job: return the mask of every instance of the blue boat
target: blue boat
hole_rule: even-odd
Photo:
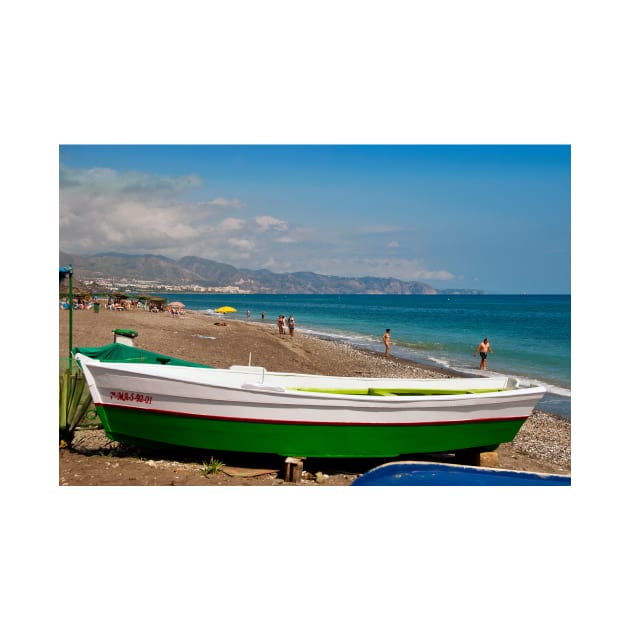
[[[356,486],[542,486],[571,486],[571,476],[489,468],[452,464],[408,461],[387,463],[370,470],[353,481],[351,485]]]

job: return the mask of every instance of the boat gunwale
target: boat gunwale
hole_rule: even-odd
[[[355,402],[383,403],[400,405],[430,400],[451,401],[464,401],[472,399],[509,398],[526,394],[545,394],[546,388],[537,385],[500,389],[493,391],[455,394],[451,393],[446,394],[394,395],[352,394],[309,390],[305,388],[287,387],[271,383],[248,381],[240,383],[225,383],[208,381],[208,376],[218,374],[232,374],[231,370],[216,368],[210,374],[204,369],[200,379],[184,378],[175,372],[187,374],[196,369],[189,366],[170,366],[144,365],[136,369],[136,364],[109,362],[104,362],[87,357],[86,365],[100,367],[112,371],[133,375],[142,378],[156,379],[196,386],[215,388],[223,391],[257,393],[268,396],[306,400],[333,400]],[[363,382],[382,385],[384,381],[421,381],[428,384],[434,379],[410,379],[367,377],[336,377],[332,376],[288,373],[267,372],[267,375],[292,377],[323,377],[328,379],[341,380],[346,379],[350,382]],[[464,378],[434,380],[452,380],[454,384],[469,381],[479,381],[478,377]],[[381,386],[367,389],[379,389],[383,390],[404,388]],[[508,377],[496,379],[510,382]],[[234,370],[235,375],[240,373]],[[86,355],[80,355],[81,359]]]

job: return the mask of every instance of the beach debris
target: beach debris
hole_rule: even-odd
[[[266,475],[276,475],[279,473],[279,469],[260,469],[240,467],[230,466],[222,466],[221,471],[232,477],[252,477]]]

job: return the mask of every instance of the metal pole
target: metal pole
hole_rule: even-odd
[[[68,357],[69,363],[68,367],[70,371],[72,368],[72,329],[73,307],[73,286],[72,282],[73,272],[71,264],[69,267],[69,355]]]

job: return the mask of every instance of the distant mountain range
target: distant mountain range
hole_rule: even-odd
[[[73,265],[73,276],[77,281],[106,287],[114,284],[127,287],[144,287],[148,289],[181,290],[194,287],[198,290],[219,287],[235,287],[242,292],[260,293],[385,294],[423,294],[484,293],[477,290],[458,289],[438,290],[425,283],[404,281],[393,278],[366,277],[350,278],[323,275],[310,272],[275,273],[265,269],[254,270],[237,268],[227,264],[197,257],[185,257],[178,260],[173,260],[163,256],[110,253],[91,255],[78,255],[59,252],[59,266]]]

